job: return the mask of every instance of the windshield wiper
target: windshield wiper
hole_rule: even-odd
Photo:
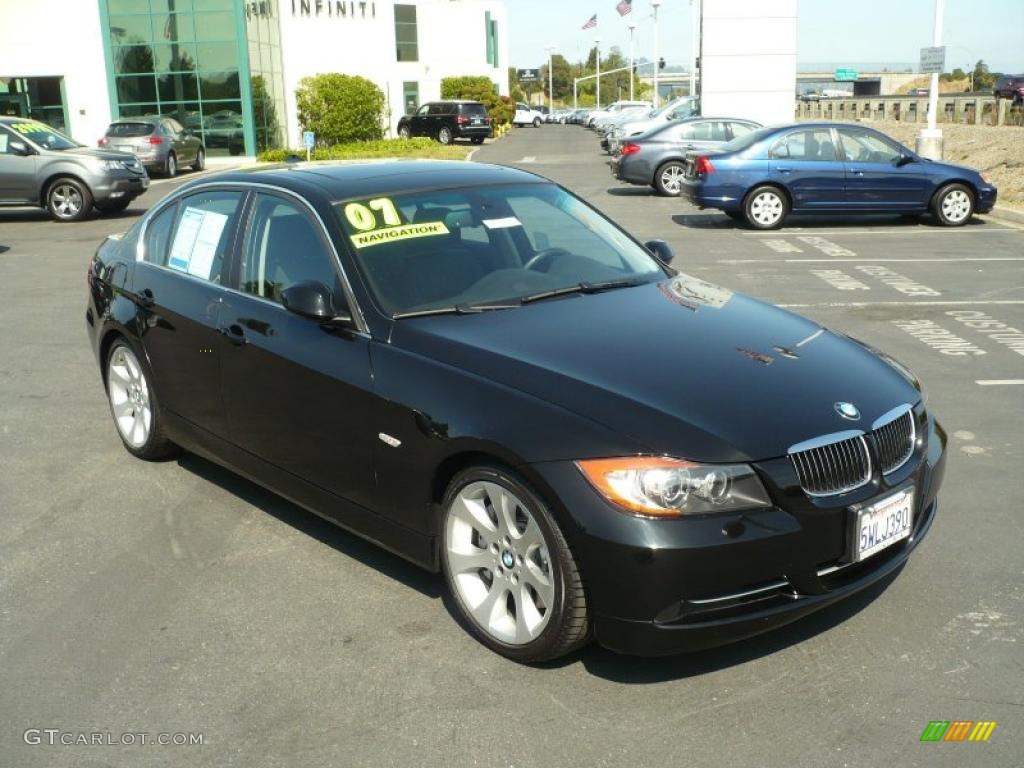
[[[436,315],[453,314],[459,315],[470,314],[475,314],[487,311],[510,309],[516,308],[519,304],[459,304],[438,308],[411,311],[394,314],[391,319],[398,319]]]
[[[525,304],[550,298],[577,293],[589,294],[612,289],[637,286],[649,282],[642,278],[622,278],[598,282],[582,282],[568,286],[528,295],[521,298],[521,303]]]

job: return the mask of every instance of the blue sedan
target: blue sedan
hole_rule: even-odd
[[[922,214],[930,212],[945,226],[962,226],[976,213],[988,213],[996,203],[997,189],[984,174],[969,168],[927,160],[877,130],[855,124],[803,123],[760,129],[731,141],[717,153],[690,154],[686,168],[682,195],[699,208],[715,208],[758,229],[778,229],[789,214]]]

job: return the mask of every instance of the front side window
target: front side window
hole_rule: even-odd
[[[807,129],[790,132],[773,146],[770,155],[771,159],[781,159],[800,162],[827,161],[833,161],[837,159],[836,150],[831,139],[831,132],[826,129]]]
[[[840,139],[846,159],[850,162],[859,163],[892,163],[899,159],[903,152],[897,144],[871,132],[854,129],[838,129]]]
[[[401,4],[394,5],[395,18],[396,58],[398,62],[414,62],[418,60],[417,9],[415,5]]]
[[[76,142],[59,132],[40,122],[28,120],[10,122],[7,127],[16,135],[27,139],[36,145],[51,150],[66,150],[81,146]]]
[[[416,113],[419,102],[419,83],[415,81],[408,81],[403,83],[404,112],[406,116]]]
[[[330,290],[335,299],[335,306],[344,306],[343,294],[337,272],[333,265],[333,255],[325,244],[318,225],[292,202],[272,195],[258,194],[256,200],[251,220],[243,248],[240,288],[243,292],[280,303],[282,291],[297,283],[307,281],[319,282]]]
[[[756,130],[754,126],[748,123],[732,122],[729,124],[732,136],[736,138],[744,136]]]
[[[230,248],[239,213],[243,193],[237,191],[220,190],[193,194],[182,199],[178,204],[173,233],[165,247],[154,247],[146,260],[174,270],[216,283],[221,283],[224,262]]]
[[[338,203],[336,209],[360,269],[382,309],[391,314],[502,304],[517,307],[523,298],[550,291],[613,282],[650,282],[664,277],[664,271],[650,254],[603,216],[566,191],[552,184],[517,184],[422,192]]]

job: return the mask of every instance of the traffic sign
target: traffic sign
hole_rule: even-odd
[[[540,73],[539,69],[534,68],[530,69],[517,69],[517,79],[521,82],[537,82],[540,78]]]
[[[851,81],[857,81],[859,74],[857,70],[850,68],[837,68],[834,73],[834,78],[836,82]]]
[[[926,47],[921,49],[919,71],[926,74],[943,73],[945,68],[945,46],[939,46],[935,47]]]
[[[313,149],[315,146],[315,136],[314,132],[310,131],[304,131],[303,134],[303,144],[305,148],[309,149]]]

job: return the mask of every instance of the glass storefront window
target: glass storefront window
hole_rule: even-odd
[[[197,45],[198,65],[200,69],[208,71],[225,70],[237,67],[237,45],[233,42],[222,42],[212,43],[206,42]]]
[[[418,61],[418,44],[416,6],[397,4],[394,6],[395,20],[396,52],[397,61]]]
[[[120,76],[116,77],[117,96],[120,103],[156,102],[156,84],[152,75],[133,76]]]
[[[232,40],[236,39],[234,13],[205,13],[196,15],[196,41]]]
[[[150,15],[111,15],[109,23],[110,39],[112,45],[147,43],[154,39]]]
[[[232,72],[218,72],[214,73],[200,72],[199,77],[199,85],[201,93],[201,97],[204,101],[213,100],[240,99],[240,91],[239,74],[236,70]]]
[[[155,65],[155,58],[153,48],[147,44],[137,44],[139,45],[116,46],[113,51],[114,70],[116,74],[132,74],[153,73]]]
[[[181,71],[194,71],[197,66],[197,53],[195,44],[181,43],[158,45],[153,46],[156,72]]]
[[[194,73],[182,72],[163,74],[157,79],[159,98],[160,102],[175,102],[185,100],[194,100],[199,98],[197,77]]]

